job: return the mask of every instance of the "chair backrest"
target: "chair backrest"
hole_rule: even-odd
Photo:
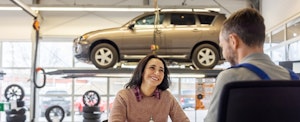
[[[218,115],[218,122],[300,122],[300,81],[291,81],[275,80],[269,81],[263,80],[265,81],[238,81],[229,83],[225,85],[222,91],[219,108]]]

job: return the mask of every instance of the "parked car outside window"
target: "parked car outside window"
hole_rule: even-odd
[[[195,90],[182,90],[181,93],[180,102],[183,109],[190,108],[195,108],[196,101],[195,100]]]
[[[67,95],[67,91],[61,90],[48,90],[50,91],[46,91],[45,94],[46,96],[42,99],[41,104],[40,111],[41,109],[41,115],[42,117],[45,116],[46,109],[54,105],[58,105],[62,107],[63,108],[66,115],[66,116],[70,116],[71,114],[71,101],[66,98],[63,96],[60,95]]]
[[[84,34],[75,39],[74,38],[73,46],[74,56],[80,61],[93,64],[100,69],[110,68],[114,66],[119,62],[135,62],[152,52],[149,47],[154,44],[159,46],[155,53],[169,62],[175,62],[185,64],[193,64],[194,68],[205,69],[211,69],[221,61],[223,61],[223,58],[221,54],[221,50],[218,44],[219,42],[218,38],[221,25],[225,19],[225,15],[217,12],[180,12],[176,11],[170,12],[165,12],[161,11],[158,16],[153,12],[145,13],[132,19],[121,27],[112,28],[92,31]],[[158,20],[157,24],[155,24],[155,20]]]

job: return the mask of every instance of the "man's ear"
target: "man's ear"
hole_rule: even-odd
[[[237,49],[240,45],[239,46],[240,42],[240,38],[236,35],[238,34],[233,33],[231,34],[229,34],[230,45],[231,45],[233,49]]]

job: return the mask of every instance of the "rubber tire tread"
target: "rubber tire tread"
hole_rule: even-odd
[[[85,119],[89,119],[93,120],[100,119],[101,115],[101,114],[85,113],[83,113],[83,118]]]
[[[83,119],[83,122],[101,122],[101,120],[99,119],[93,120],[87,119]]]
[[[50,117],[50,113],[52,109],[57,108],[61,110],[62,112],[62,116],[59,121],[62,122],[65,116],[65,112],[63,108],[62,107],[58,105],[53,105],[55,106],[50,106],[50,107],[46,109],[45,116],[48,121],[48,122],[52,122],[52,119]]]
[[[87,113],[100,112],[100,108],[97,106],[84,106],[83,109],[83,113]]]
[[[12,115],[7,115],[6,117],[6,121],[9,122],[25,122],[26,120],[26,115],[10,114]]]
[[[14,114],[20,115],[24,115],[26,111],[26,109],[24,108],[22,108],[18,110],[14,109],[8,110],[5,111],[7,115]]]

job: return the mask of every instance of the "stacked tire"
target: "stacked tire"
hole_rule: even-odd
[[[101,99],[99,95],[96,91],[90,90],[86,92],[85,93],[83,96],[83,102],[85,106],[83,108],[83,122],[101,122],[101,114],[100,107],[98,106],[100,103],[100,99]]]
[[[65,112],[63,108],[61,106],[57,105],[52,105],[54,106],[51,106],[46,109],[45,116],[48,122],[62,122],[64,118]]]
[[[14,106],[10,105],[13,107],[5,111],[6,113],[6,121],[9,122],[25,122],[26,118],[25,112],[26,114],[26,108],[24,106],[25,104],[23,100],[25,93],[24,95],[24,91],[22,87],[18,85],[14,84],[10,85],[5,89],[5,97],[9,103],[13,104],[17,104]]]

